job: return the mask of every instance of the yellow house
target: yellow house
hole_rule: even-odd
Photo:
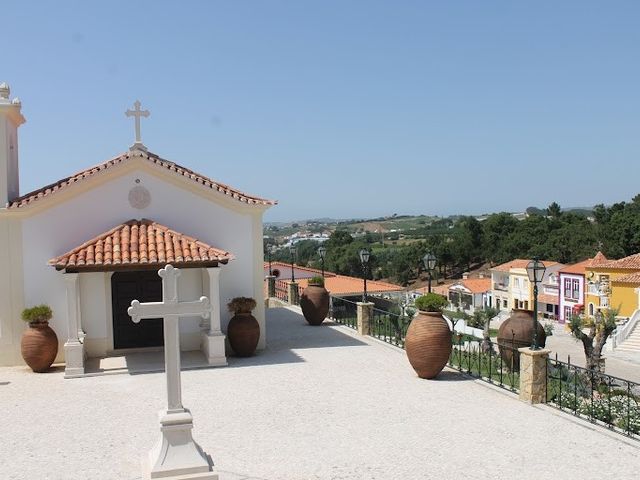
[[[619,308],[619,317],[630,317],[640,306],[640,253],[617,260],[608,260],[599,252],[585,269],[587,285],[585,307],[587,315],[592,316],[599,310],[610,308]]]

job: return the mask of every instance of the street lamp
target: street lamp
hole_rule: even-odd
[[[324,246],[320,246],[317,251],[321,261],[322,276],[324,279],[325,272],[324,274],[325,263],[325,259],[327,250]]]
[[[538,305],[538,283],[542,282],[546,269],[545,265],[536,257],[527,264],[526,270],[529,280],[533,285],[534,306],[533,315],[533,337],[531,349],[536,350],[540,349],[537,340],[537,327]]]
[[[428,273],[428,292],[431,293],[432,273],[436,266],[437,260],[436,256],[432,252],[427,252],[423,258],[423,262],[426,269]]]
[[[272,265],[271,256],[273,252],[274,248],[274,246],[272,245],[267,245],[268,268],[269,276],[272,276]]]
[[[362,298],[362,302],[367,302],[367,282],[368,264],[371,254],[369,250],[365,249],[360,249],[359,253],[361,264],[363,268],[364,278],[364,289]]]
[[[295,244],[290,245],[291,263],[291,282],[295,284],[294,264],[295,264],[296,256],[296,248]]]

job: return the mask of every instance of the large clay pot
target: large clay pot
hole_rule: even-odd
[[[501,358],[507,367],[513,371],[519,371],[520,363],[520,355],[517,348],[529,347],[532,345],[533,337],[533,312],[529,310],[514,309],[511,316],[504,322],[499,327],[497,339]],[[537,336],[537,342],[539,346],[544,347],[546,343],[546,335],[543,327],[540,322],[536,322]]]
[[[228,325],[227,334],[230,345],[238,357],[247,357],[253,355],[257,347],[260,335],[260,329],[257,319],[249,312],[247,313],[236,313],[231,319]]]
[[[431,379],[437,376],[447,363],[452,349],[452,336],[448,324],[440,312],[427,312],[419,311],[412,321],[407,331],[405,342],[405,348],[409,362],[420,378]]]
[[[48,322],[41,322],[39,323],[30,323],[28,329],[23,332],[21,343],[21,349],[22,357],[30,368],[35,372],[45,372],[51,367],[56,357],[58,350],[58,339],[54,331],[49,327]]]
[[[324,320],[327,316],[329,309],[329,293],[323,286],[316,284],[309,284],[304,290],[300,298],[300,305],[304,316],[308,323],[315,326],[321,325]]]

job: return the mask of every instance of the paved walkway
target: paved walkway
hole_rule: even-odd
[[[529,479],[552,478],[590,480],[634,478],[640,469],[640,444],[545,406],[533,407],[518,401],[515,396],[454,372],[444,372],[438,381],[418,380],[401,351],[369,339],[362,340],[342,326],[309,327],[299,315],[287,309],[272,309],[268,319],[268,349],[251,359],[232,359],[228,368],[184,371],[183,376],[184,403],[195,415],[194,437],[213,458],[223,480],[256,479],[280,480],[457,479]],[[140,460],[158,436],[157,413],[164,405],[164,374],[114,375],[64,380],[61,372],[35,375],[22,368],[0,368],[0,479],[57,480],[140,479]]]

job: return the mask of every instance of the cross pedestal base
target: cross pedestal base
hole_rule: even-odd
[[[150,452],[145,466],[144,479],[183,480],[218,480],[218,475],[212,472],[213,463],[210,458],[193,439],[191,431],[193,427],[193,419],[189,410],[185,409],[177,412],[163,411],[159,413],[161,428],[161,437],[156,445]]]

